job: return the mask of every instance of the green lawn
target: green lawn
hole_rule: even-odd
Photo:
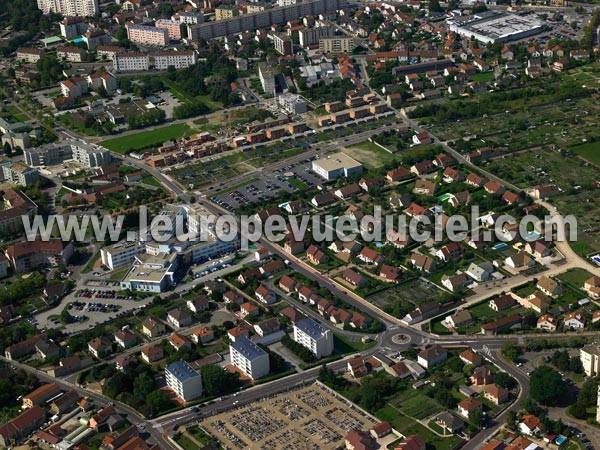
[[[494,73],[492,72],[485,72],[481,73],[477,73],[471,76],[472,81],[483,82],[488,82],[492,81],[494,77]]]
[[[580,155],[586,159],[596,164],[600,165],[600,141],[589,143],[570,148],[571,150]]]
[[[99,144],[117,153],[125,154],[131,151],[149,148],[154,146],[158,146],[166,141],[188,136],[194,133],[187,124],[174,124],[147,131],[141,131],[137,133],[121,137],[101,141]]]
[[[377,168],[387,164],[395,160],[394,155],[384,150],[372,142],[365,141],[346,148],[345,153],[354,158],[363,164],[368,168]]]
[[[296,178],[291,178],[288,180],[289,184],[290,184],[300,190],[305,190],[309,187],[305,183]]]
[[[571,284],[578,288],[582,288],[585,281],[593,275],[586,270],[579,268],[574,268],[576,269],[571,269],[559,275],[558,278],[560,280]]]
[[[422,419],[438,412],[441,412],[441,407],[436,401],[422,394],[418,394],[402,402],[400,409],[402,411],[406,414],[417,419]]]
[[[421,424],[413,421],[399,413],[395,408],[390,405],[386,405],[385,407],[375,412],[375,416],[383,421],[387,421],[391,424],[393,428],[397,430],[405,436],[409,436],[413,434],[418,434],[428,445],[427,449],[444,450],[452,450],[461,442],[460,438],[454,435],[446,437],[439,436]]]

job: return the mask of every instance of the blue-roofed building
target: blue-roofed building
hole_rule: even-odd
[[[318,358],[320,358],[331,355],[333,352],[333,335],[331,331],[326,329],[311,318],[306,318],[294,324],[294,341],[306,347]]]
[[[243,336],[230,343],[230,353],[231,363],[253,379],[258,379],[268,374],[270,370],[269,360],[269,356],[266,352],[245,336]]]
[[[202,382],[201,375],[196,371],[186,362],[182,360],[178,360],[168,365],[165,370],[166,383],[180,398],[187,402],[202,396]]]

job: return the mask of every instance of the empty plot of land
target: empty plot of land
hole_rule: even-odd
[[[332,450],[342,446],[344,437],[352,428],[369,429],[379,421],[368,416],[353,405],[340,400],[319,384],[314,385],[260,400],[241,408],[206,418],[199,424],[218,440],[226,448],[275,450],[292,448],[303,450]]]

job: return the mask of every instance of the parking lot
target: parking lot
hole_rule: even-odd
[[[232,211],[236,210],[242,206],[247,206],[270,201],[278,196],[281,191],[291,193],[321,184],[324,180],[311,170],[311,161],[313,158],[304,160],[297,164],[293,164],[277,170],[273,172],[271,176],[255,181],[228,193],[224,193],[213,197],[213,201]]]

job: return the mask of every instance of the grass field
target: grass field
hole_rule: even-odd
[[[573,147],[570,149],[587,160],[595,164],[600,165],[600,141],[596,142],[585,144],[578,146]]]
[[[471,76],[472,81],[483,82],[488,82],[492,81],[494,77],[494,73],[492,72],[485,72],[481,73],[477,73]]]
[[[391,424],[393,428],[397,430],[405,436],[409,436],[413,434],[418,434],[428,445],[427,449],[444,450],[450,450],[455,448],[461,441],[459,437],[453,435],[446,437],[439,436],[424,426],[399,413],[397,409],[390,405],[387,405],[375,413],[376,417],[383,421],[387,421]]]
[[[188,136],[194,133],[187,124],[174,124],[158,128],[148,131],[143,130],[137,133],[101,141],[99,144],[117,153],[125,154],[131,151],[144,149],[160,145],[166,141]]]
[[[394,155],[382,149],[375,144],[368,141],[364,141],[344,149],[344,152],[350,156],[363,164],[368,168],[378,168],[391,162],[394,161]]]

